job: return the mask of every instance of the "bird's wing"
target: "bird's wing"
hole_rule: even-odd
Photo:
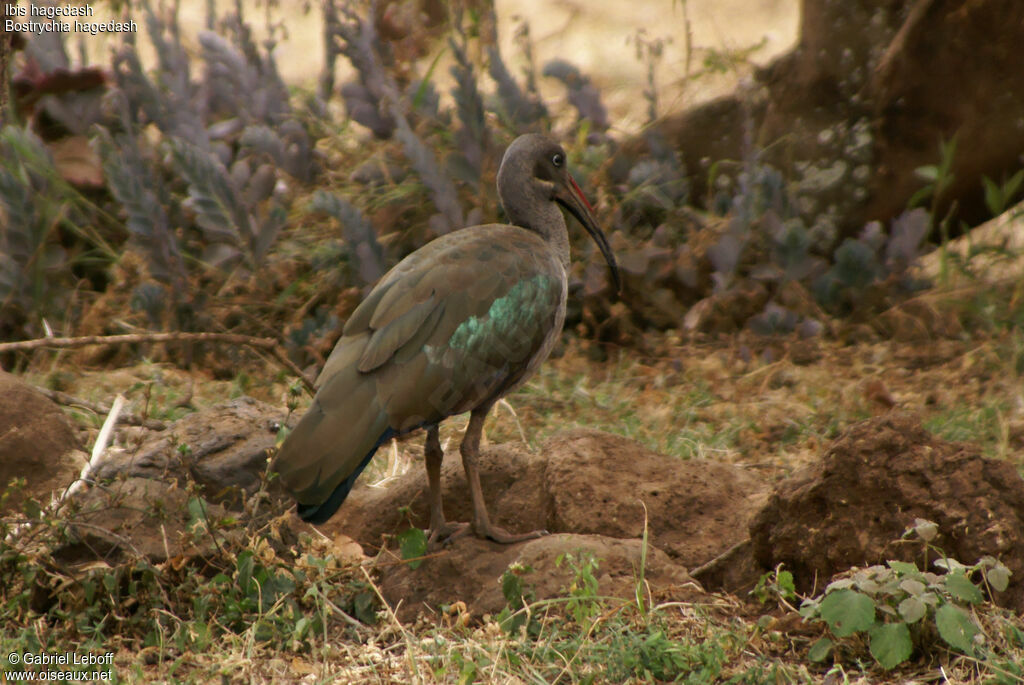
[[[358,372],[375,377],[381,404],[385,406],[396,430],[403,431],[469,409],[519,380],[532,360],[561,321],[555,321],[566,295],[562,267],[539,236],[520,228],[497,225],[456,232],[434,241],[402,262],[381,283],[353,315],[344,335],[369,333],[368,341],[358,362]]]

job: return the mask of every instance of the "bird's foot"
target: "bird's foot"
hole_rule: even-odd
[[[428,549],[435,549],[439,546],[444,546],[467,533],[471,528],[469,523],[463,522],[443,522],[441,525],[431,528],[428,538]]]
[[[501,544],[511,544],[542,537],[551,534],[545,530],[537,530],[520,534],[512,533],[500,527],[493,525],[482,526],[474,525],[474,532],[480,537],[488,539]]]

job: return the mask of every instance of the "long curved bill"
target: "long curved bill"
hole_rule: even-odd
[[[559,187],[555,199],[559,204],[570,212],[588,232],[601,251],[610,269],[616,292],[621,292],[622,286],[620,275],[616,260],[605,235],[598,225],[592,213],[592,208],[571,175],[567,175],[568,180],[571,187]]]

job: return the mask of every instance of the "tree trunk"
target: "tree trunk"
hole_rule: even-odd
[[[803,0],[799,45],[756,74],[758,86],[662,119],[656,130],[680,151],[690,177],[693,201],[701,205],[709,199],[708,176],[713,161],[747,159],[753,154],[781,169],[792,184],[801,216],[810,224],[825,218],[834,222],[842,234],[854,234],[869,220],[887,221],[904,210],[911,196],[926,183],[914,173],[916,168],[940,162],[939,142],[957,139],[952,182],[938,202],[939,218],[956,202],[956,218],[973,226],[989,217],[984,201],[982,175],[998,182],[1024,165],[1024,76],[1020,47],[1024,42],[1024,1],[1009,0]],[[646,136],[627,142],[619,154],[629,157],[645,153]]]

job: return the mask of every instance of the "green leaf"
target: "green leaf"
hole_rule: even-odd
[[[938,535],[938,525],[934,522],[926,519],[918,518],[915,520],[913,529],[919,538],[926,542],[931,542]]]
[[[1017,193],[1024,181],[1024,168],[1016,172],[1010,179],[1003,184],[1002,191],[1004,203],[1008,204]]]
[[[820,614],[820,601],[816,599],[804,599],[799,608],[799,613],[804,619],[809,620],[814,618]]]
[[[927,165],[915,168],[914,172],[915,176],[926,181],[933,182],[939,177],[939,168],[935,165]]]
[[[353,599],[353,613],[358,620],[369,625],[374,625],[376,622],[376,616],[377,598],[374,592],[368,591],[364,591],[355,595]]]
[[[412,527],[398,534],[397,538],[399,542],[403,560],[414,560],[409,562],[409,567],[414,569],[419,567],[423,560],[418,557],[422,557],[426,554],[427,548],[427,538],[426,534],[422,529]]]
[[[308,633],[311,625],[311,621],[308,617],[304,616],[297,620],[294,626],[292,636],[293,634],[293,639],[300,640],[304,639]]]
[[[207,530],[207,516],[206,503],[203,498],[196,496],[190,496],[186,502],[186,507],[188,514],[187,530],[193,535],[197,535]]]
[[[896,609],[884,603],[880,603],[875,608],[885,614],[893,617],[897,617],[898,613]]]
[[[907,576],[916,577],[920,575],[920,571],[915,564],[906,562],[892,560],[887,562],[890,568],[898,574]]]
[[[945,604],[936,611],[936,624],[940,635],[947,644],[967,654],[972,654],[974,649],[973,638],[979,631],[969,616],[962,609],[950,604]]]
[[[868,577],[863,577],[861,578],[855,578],[855,585],[858,590],[866,594],[873,595],[877,594],[882,589],[881,585],[873,579]]]
[[[870,631],[870,652],[884,669],[891,669],[908,659],[912,651],[912,643],[909,629],[904,622],[879,625]]]
[[[926,588],[925,584],[916,579],[908,578],[900,582],[899,587],[910,595],[914,596],[918,596],[924,593],[927,588]]]
[[[793,575],[790,571],[782,570],[777,573],[777,582],[780,592],[784,597],[789,598],[796,596],[796,589]]]
[[[1001,592],[1006,590],[1009,582],[1010,570],[1005,566],[1000,564],[986,571],[986,579],[993,589]]]
[[[253,572],[254,562],[254,552],[251,550],[243,550],[238,556],[236,567],[237,569],[237,583],[242,592],[248,594]]]
[[[26,517],[31,520],[38,520],[42,518],[42,510],[37,500],[29,498],[25,500],[22,505],[22,510]]]
[[[917,597],[910,597],[899,603],[899,614],[906,623],[913,623],[924,617],[927,612],[927,606],[922,600]]]
[[[524,582],[523,576],[533,571],[532,567],[526,565],[514,564],[505,570],[501,578],[502,593],[509,606],[515,609],[522,608],[524,601],[532,601],[532,593]]]
[[[841,578],[830,583],[826,588],[827,592],[834,592],[839,590],[852,588],[854,585],[854,580],[851,578]]]
[[[985,203],[990,213],[994,216],[1000,214],[1005,204],[1001,188],[994,182],[985,175],[982,179],[984,188]]]
[[[967,576],[964,572],[958,570],[951,572],[945,576],[945,585],[948,592],[955,598],[974,604],[981,603],[984,598],[981,591]]]
[[[941,194],[954,180],[955,174],[951,172],[953,161],[955,157],[958,140],[956,134],[948,141],[940,141],[940,163],[937,172],[937,194]]]
[[[192,496],[187,499],[186,506],[189,516],[191,522],[204,520],[205,516],[205,509],[203,500],[200,497]]]
[[[957,560],[952,558],[940,558],[942,559],[937,559],[932,563],[937,567],[941,568],[949,572],[962,571],[967,568],[966,566]]]
[[[832,640],[826,637],[822,637],[812,645],[808,653],[808,659],[813,662],[820,662],[826,659],[832,650],[833,644]]]
[[[859,631],[866,631],[874,624],[875,606],[870,597],[849,589],[844,589],[829,594],[822,600],[820,613],[822,618],[826,621],[834,634],[838,637],[845,637]]]

